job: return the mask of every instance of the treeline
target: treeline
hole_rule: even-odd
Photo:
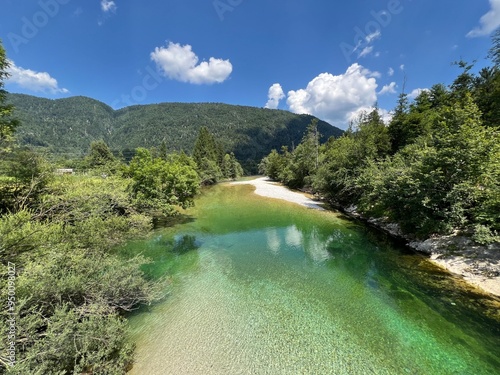
[[[260,164],[261,172],[294,188],[308,187],[332,202],[343,207],[355,206],[360,213],[374,217],[386,217],[392,222],[398,223],[405,232],[423,238],[436,234],[445,234],[457,231],[470,235],[480,244],[500,241],[500,32],[496,32],[490,54],[495,65],[483,69],[477,74],[471,74],[472,65],[461,62],[457,64],[463,71],[449,87],[439,84],[423,92],[412,102],[405,93],[401,94],[390,123],[386,126],[376,110],[364,115],[339,138],[330,138],[323,147],[319,145],[317,128],[311,124],[301,143],[292,151],[285,147],[279,151],[273,150]]]
[[[117,246],[130,239],[146,235],[152,228],[154,218],[176,216],[179,207],[190,207],[202,184],[214,183],[222,179],[239,177],[243,171],[233,154],[227,154],[206,128],[201,128],[193,156],[182,153],[169,153],[165,145],[153,149],[138,148],[129,164],[113,153],[104,141],[93,141],[85,157],[72,163],[84,174],[57,175],[56,167],[37,153],[16,144],[14,135],[19,123],[13,114],[13,107],[6,103],[6,93],[3,88],[8,63],[0,43],[0,301],[0,373],[17,374],[123,374],[133,363],[133,344],[126,340],[127,328],[125,314],[141,306],[154,303],[168,295],[168,277],[158,279],[146,276],[141,267],[150,261],[142,256],[128,258],[117,251]]]

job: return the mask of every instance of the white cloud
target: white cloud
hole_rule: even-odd
[[[359,58],[364,57],[368,55],[373,51],[374,47],[373,46],[370,46],[366,47],[360,52],[358,56]]]
[[[388,76],[392,77],[393,76],[395,72],[393,68],[391,66],[388,71]]]
[[[426,91],[429,92],[429,89],[425,88],[424,89],[420,88],[416,88],[418,89],[415,89],[410,93],[408,95],[409,98],[414,99],[419,96],[422,92]]]
[[[101,0],[101,7],[102,11],[106,13],[109,12],[115,12],[117,9],[116,3],[114,1],[108,0]]]
[[[358,59],[364,57],[368,56],[369,54],[373,52],[374,48],[371,44],[376,40],[380,38],[382,34],[379,30],[376,31],[368,35],[364,38],[364,41],[360,40],[354,49],[353,52],[355,52],[361,49],[358,54]],[[379,55],[377,52],[375,55]]]
[[[180,44],[169,42],[168,47],[157,47],[150,55],[152,60],[156,63],[158,68],[166,77],[183,82],[187,82],[195,84],[211,84],[224,82],[230,75],[232,71],[232,65],[229,60],[218,59],[211,57],[208,62],[206,61],[199,63],[199,59],[193,51],[190,45],[181,46]]]
[[[371,42],[380,38],[382,34],[380,34],[382,33],[378,30],[373,33],[366,36],[365,40],[367,43],[371,43]]]
[[[277,109],[279,105],[279,103],[284,97],[285,99],[285,94],[280,84],[279,83],[275,83],[269,88],[268,95],[268,100],[265,106],[265,108],[273,109]]]
[[[383,122],[387,125],[390,123],[393,117],[393,113],[392,112],[385,109],[378,108],[379,115],[381,116]]]
[[[400,70],[403,71],[405,70],[405,65],[403,64],[400,65]]]
[[[47,72],[38,72],[20,67],[16,66],[13,61],[9,60],[10,68],[9,66],[8,72],[10,75],[8,82],[17,84],[21,87],[34,92],[41,92],[53,94],[68,93],[69,91],[64,88],[59,88],[57,80],[49,75]]]
[[[309,83],[306,88],[295,91],[289,91],[287,101],[290,110],[295,113],[302,113],[314,115],[327,121],[336,126],[346,127],[350,120],[355,120],[362,110],[369,111],[377,100],[377,83],[373,72],[356,63],[349,67],[345,73],[337,76],[327,73],[320,74]]]
[[[395,94],[396,92],[396,88],[397,86],[395,82],[392,82],[388,85],[384,85],[382,89],[380,90],[378,94],[380,95],[389,94]]]
[[[489,35],[493,31],[500,26],[500,0],[490,0],[491,9],[485,14],[480,18],[480,25],[469,32],[466,36],[471,38]]]

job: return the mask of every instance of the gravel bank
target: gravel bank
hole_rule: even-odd
[[[278,183],[274,182],[267,177],[261,177],[253,180],[234,182],[230,185],[236,185],[249,184],[255,186],[255,193],[258,195],[269,198],[279,199],[299,204],[312,209],[324,210],[320,203],[310,198],[305,194],[292,191]]]

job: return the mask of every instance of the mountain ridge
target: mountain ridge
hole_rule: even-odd
[[[40,149],[51,153],[68,157],[77,157],[86,153],[91,142],[102,139],[114,150],[128,155],[137,147],[158,147],[164,142],[169,152],[184,150],[190,154],[200,127],[206,126],[222,144],[227,152],[233,152],[246,167],[254,172],[258,161],[274,148],[279,149],[283,144],[291,148],[299,143],[308,125],[316,117],[309,115],[297,115],[288,111],[219,103],[185,103],[171,102],[130,106],[115,110],[104,102],[88,97],[80,96],[58,99],[49,99],[23,94],[9,93],[7,101],[15,106],[15,116],[22,121],[17,133],[18,141],[23,145]],[[330,136],[339,137],[344,131],[318,119],[318,129],[323,136],[322,141],[326,141]]]

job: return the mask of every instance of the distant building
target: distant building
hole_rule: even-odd
[[[74,174],[74,169],[56,169],[55,173],[58,175],[66,175],[70,174],[70,175]]]

